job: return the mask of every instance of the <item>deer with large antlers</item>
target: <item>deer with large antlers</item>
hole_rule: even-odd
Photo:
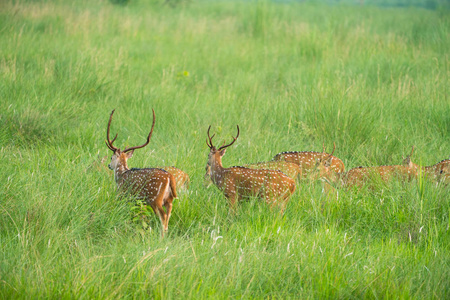
[[[398,178],[402,181],[408,181],[416,176],[414,172],[405,166],[397,165],[389,165],[369,167],[356,167],[346,172],[335,172],[331,167],[332,164],[331,159],[334,149],[330,155],[323,157],[316,162],[314,174],[329,184],[335,187],[361,187],[368,184],[376,182],[379,180],[386,183],[390,181],[394,178]]]
[[[297,164],[300,168],[300,175],[299,175],[301,179],[313,179],[314,177],[313,173],[316,168],[317,161],[323,159],[324,155],[330,156],[326,159],[330,164],[329,170],[339,173],[344,172],[345,168],[344,164],[341,159],[338,158],[325,152],[325,145],[323,151],[324,152],[304,151],[291,151],[279,153],[275,155],[272,159],[272,161],[284,161]]]
[[[107,166],[114,171],[114,176],[119,190],[129,193],[139,199],[144,199],[146,204],[150,205],[154,212],[160,219],[162,226],[162,237],[168,229],[168,224],[171,214],[173,198],[177,198],[175,178],[168,172],[158,168],[136,168],[128,169],[127,160],[132,157],[134,150],[142,148],[149,144],[155,123],[155,111],[153,110],[153,120],[152,127],[145,143],[139,146],[131,147],[121,150],[113,145],[117,137],[117,133],[113,140],[110,139],[110,127],[114,111],[110,114],[107,130],[107,139],[106,144],[113,153],[110,164]],[[166,211],[164,211],[163,206],[165,207]]]
[[[283,213],[288,200],[295,190],[295,181],[291,178],[279,171],[263,169],[259,170],[237,166],[228,168],[224,168],[222,164],[222,158],[225,153],[227,147],[232,146],[239,136],[239,126],[237,126],[237,133],[232,142],[226,145],[224,144],[217,149],[212,142],[214,135],[210,137],[210,125],[207,132],[208,135],[207,144],[210,149],[205,176],[209,176],[212,181],[230,202],[232,210],[235,211],[237,205],[237,201],[243,198],[256,197],[263,199],[272,207],[278,205]]]
[[[403,165],[411,170],[417,176],[421,174],[429,177],[434,180],[438,183],[442,182],[443,183],[450,183],[450,158],[441,161],[433,165],[429,166],[420,166],[412,162],[411,157],[414,151],[414,146],[412,146],[411,152],[403,161]]]

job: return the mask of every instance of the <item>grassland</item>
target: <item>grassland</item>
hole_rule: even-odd
[[[450,155],[450,113],[449,86],[450,13],[444,9],[401,8],[257,2],[181,2],[173,6],[134,0],[124,7],[105,1],[5,1],[0,8],[0,299],[42,298],[190,298],[415,298],[450,299],[450,188],[436,187],[425,179],[405,184],[396,182],[372,191],[339,191],[339,197],[322,194],[320,184],[300,183],[283,216],[269,210],[265,204],[254,201],[242,203],[236,215],[229,215],[227,202],[215,187],[204,188],[203,177],[207,156],[206,131],[210,123],[219,141],[231,138],[238,123],[242,134],[223,159],[226,166],[269,160],[276,153],[288,150],[321,150],[323,142],[330,150],[334,141],[337,146],[335,154],[350,168],[360,165],[397,164],[416,145],[415,162],[431,166]],[[129,163],[131,167],[175,165],[191,175],[191,189],[176,200],[167,238],[161,239],[158,219],[150,214],[148,228],[133,220],[133,204],[116,196],[113,175],[100,158],[110,154],[104,143],[107,120],[113,108],[117,110],[111,131],[119,133],[116,145],[122,147],[143,143],[151,124],[151,107],[156,111],[157,122],[150,146],[137,151]]]

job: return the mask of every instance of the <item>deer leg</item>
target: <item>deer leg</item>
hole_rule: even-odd
[[[230,206],[230,212],[234,215],[236,214],[237,210],[237,203],[236,198],[237,198],[235,193],[232,193],[225,195],[229,202]]]
[[[269,206],[272,211],[277,204],[277,202],[276,202],[274,193],[266,186],[263,186],[259,193],[258,197],[264,200]]]
[[[322,182],[323,186],[322,185],[323,191],[323,192],[328,198],[331,195],[334,199],[335,197],[337,201],[338,199],[338,192],[337,188],[333,187],[330,183],[326,182]]]
[[[166,214],[161,204],[161,198],[160,200],[158,196],[155,200],[151,202],[151,206],[156,215],[159,217],[161,223],[162,229],[162,237],[164,237],[164,233]]]
[[[285,200],[283,200],[282,203],[279,204],[280,214],[283,215],[286,208],[287,201]]]
[[[168,230],[168,225],[171,214],[172,206],[172,201],[165,201],[167,202],[163,205],[165,206],[167,215],[166,214],[166,218],[165,222],[166,221],[164,230],[167,232]]]
[[[155,210],[156,213],[160,219],[161,224],[162,228],[162,237],[164,237],[165,227],[166,213],[165,213],[163,208],[158,206]]]

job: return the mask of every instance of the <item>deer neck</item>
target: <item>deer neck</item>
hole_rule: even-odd
[[[130,169],[128,167],[126,161],[119,161],[114,170],[114,174],[115,180],[118,185],[121,185],[122,181],[123,174]]]
[[[211,161],[211,172],[210,176],[213,183],[220,188],[221,187],[223,186],[224,182],[224,169],[220,158],[218,158]]]

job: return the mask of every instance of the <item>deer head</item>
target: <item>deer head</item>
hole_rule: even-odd
[[[418,165],[417,165],[412,162],[411,157],[413,153],[414,149],[414,144],[412,147],[411,153],[403,160],[402,165],[409,168],[413,169],[417,169],[418,167]]]
[[[334,179],[332,178],[335,173],[331,168],[332,162],[332,158],[336,147],[334,142],[333,144],[333,150],[330,154],[326,154],[325,150],[325,146],[323,144],[323,150],[321,158],[317,159],[316,162],[314,171],[311,177],[315,180],[322,178],[327,179],[325,180],[330,180]]]
[[[222,158],[225,154],[226,150],[226,148],[234,144],[234,143],[237,139],[239,136],[239,127],[237,124],[237,133],[236,137],[233,137],[233,141],[225,146],[225,140],[221,147],[217,148],[213,145],[212,140],[215,135],[211,136],[210,135],[210,131],[211,125],[210,125],[207,132],[208,138],[206,142],[206,143],[210,149],[210,152],[208,156],[208,160],[207,164],[205,168],[206,173],[205,174],[205,178],[212,176],[214,171],[217,167],[221,168],[223,167],[222,162]]]
[[[412,162],[411,157],[413,153],[414,149],[414,146],[412,146],[412,149],[410,154],[403,160],[402,165],[403,166],[407,168],[408,170],[414,174],[414,176],[420,176],[418,175],[422,173],[424,174],[428,173],[431,171],[433,171],[433,166],[420,166]]]
[[[149,144],[150,139],[154,128],[155,122],[155,113],[152,108],[153,116],[153,121],[151,130],[149,134],[145,143],[139,146],[125,148],[123,151],[113,145],[113,144],[117,137],[117,133],[112,141],[110,138],[110,127],[113,115],[115,110],[111,112],[107,128],[107,136],[106,145],[113,153],[110,164],[107,166],[112,170],[116,170],[122,168],[128,169],[127,160],[132,157],[134,150],[142,148]]]

